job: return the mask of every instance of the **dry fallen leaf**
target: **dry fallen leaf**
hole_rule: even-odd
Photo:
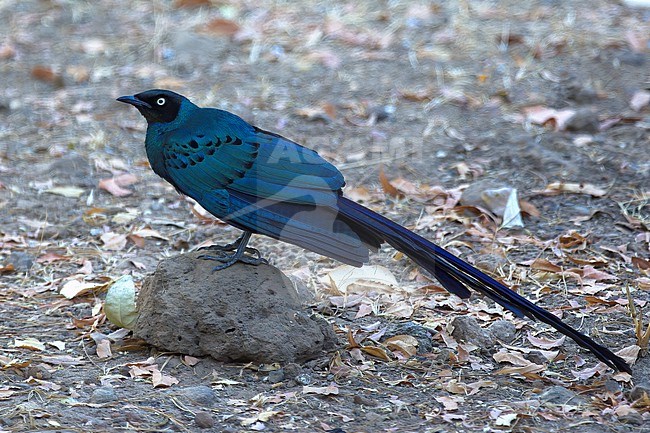
[[[125,188],[124,187],[131,185],[137,182],[138,180],[137,176],[128,173],[124,173],[107,179],[103,179],[99,181],[98,187],[107,191],[111,194],[118,197],[123,197],[132,194],[132,191]]]
[[[410,335],[397,335],[387,339],[384,343],[389,350],[400,352],[407,357],[414,356],[417,352],[418,340],[414,337]]]
[[[568,120],[575,115],[576,111],[572,109],[568,109],[558,110],[542,106],[534,106],[523,109],[527,120],[531,123],[541,125],[550,125],[557,131],[563,131]]]
[[[328,273],[331,288],[337,293],[343,294],[362,293],[366,293],[372,291],[387,293],[393,292],[398,283],[394,275],[386,268],[378,265],[368,266],[363,266],[359,268],[348,265],[342,265],[333,270]]]
[[[379,178],[383,191],[389,196],[395,198],[402,198],[405,196],[389,181],[384,172],[383,167],[381,167],[379,173]]]
[[[537,193],[545,195],[557,195],[564,193],[586,194],[595,197],[601,197],[607,194],[607,190],[590,184],[554,182],[546,186],[545,190],[541,191],[537,191]]]
[[[555,340],[544,338],[535,337],[528,332],[527,338],[533,346],[539,347],[545,349],[551,349],[563,345],[566,338],[565,336],[561,336],[561,337]]]
[[[103,234],[102,234],[100,238],[104,244],[104,248],[108,250],[115,251],[119,251],[123,250],[126,246],[127,240],[127,236],[123,234],[120,234],[112,232],[108,232]]]
[[[51,84],[57,87],[64,87],[64,81],[62,75],[54,71],[51,67],[43,65],[38,65],[33,67],[31,73],[32,77],[40,81],[46,82]]]
[[[303,386],[302,392],[305,394],[333,395],[339,395],[339,390],[338,386],[334,383],[329,385],[324,387]]]
[[[104,287],[106,285],[103,283],[98,283],[86,282],[74,279],[66,282],[60,290],[60,294],[67,298],[67,299],[71,299],[77,296],[87,293],[91,291],[98,290]]]
[[[493,357],[496,361],[500,363],[505,362],[518,366],[528,366],[532,364],[532,362],[526,359],[519,353],[512,352],[502,349],[493,355]]]
[[[24,348],[35,351],[41,351],[45,350],[45,345],[37,339],[29,337],[24,339],[14,339],[14,347],[20,348]]]
[[[96,353],[99,359],[106,359],[111,357],[112,356],[110,339],[106,338],[105,338],[101,340],[96,344]]]
[[[386,351],[382,348],[374,346],[362,346],[361,349],[364,352],[372,356],[376,357],[385,361],[390,361],[392,360],[388,355]]]
[[[234,21],[222,18],[215,18],[202,27],[202,30],[206,33],[216,36],[233,36],[238,32],[240,28],[238,24]]]
[[[154,388],[165,387],[169,387],[180,382],[178,379],[172,376],[162,374],[158,369],[152,370],[152,383]]]
[[[71,186],[59,186],[55,187],[45,190],[46,194],[47,193],[58,195],[70,198],[78,198],[86,191],[82,188]]]

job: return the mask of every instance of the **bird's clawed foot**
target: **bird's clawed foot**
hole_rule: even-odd
[[[246,232],[234,242],[226,245],[214,245],[201,248],[215,253],[213,254],[203,254],[197,257],[206,260],[213,260],[223,263],[213,268],[213,272],[228,268],[238,262],[256,266],[262,264],[268,264],[268,261],[261,256],[259,250],[246,246],[251,236],[251,232]],[[236,251],[229,255],[227,251]]]

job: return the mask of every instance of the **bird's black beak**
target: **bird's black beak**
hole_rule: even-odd
[[[151,105],[146,102],[139,99],[135,96],[122,96],[118,98],[117,97],[117,101],[126,103],[132,105],[137,108],[142,108],[151,109],[152,107]]]

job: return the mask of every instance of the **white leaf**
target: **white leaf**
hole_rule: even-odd
[[[332,289],[337,292],[342,294],[357,293],[364,293],[374,291],[388,293],[393,292],[392,288],[398,285],[396,278],[387,268],[380,266],[365,266],[358,268],[347,265],[342,265],[328,273]]]
[[[54,187],[46,190],[45,192],[66,197],[71,198],[77,198],[81,196],[85,191],[84,189],[78,187],[72,186],[57,186],[59,187]]]

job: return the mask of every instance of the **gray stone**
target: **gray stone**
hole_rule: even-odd
[[[70,153],[65,155],[51,163],[41,174],[45,175],[55,180],[55,185],[74,185],[82,187],[95,187],[97,182],[94,176],[94,165],[85,158],[78,154],[74,153]]]
[[[99,404],[111,402],[116,400],[117,398],[116,394],[113,388],[109,386],[102,386],[95,389],[92,393],[90,398],[90,402]]]
[[[539,400],[544,402],[561,405],[565,405],[566,404],[576,406],[582,405],[586,403],[583,397],[582,397],[570,390],[558,385],[559,386],[554,386],[541,393],[538,397]]]
[[[307,373],[301,373],[303,374],[298,374],[294,379],[298,384],[303,385],[307,385],[311,384],[313,380],[311,375]]]
[[[180,390],[179,393],[191,401],[192,403],[207,407],[212,407],[216,399],[216,395],[214,391],[211,387],[203,385],[187,387]]]
[[[285,375],[283,369],[279,369],[277,370],[273,370],[268,373],[268,381],[273,384],[278,383],[284,381],[285,377]]]
[[[212,416],[209,412],[201,411],[195,413],[195,422],[198,427],[204,429],[208,428],[212,428],[215,424],[215,422]]]
[[[15,251],[10,254],[7,260],[7,264],[12,264],[15,271],[22,272],[27,272],[32,268],[34,260],[32,256],[27,253],[20,251]]]
[[[635,401],[639,399],[644,398],[644,395],[650,397],[650,383],[642,383],[633,387],[629,394],[629,396],[630,400]]]
[[[515,340],[516,332],[516,328],[514,324],[510,321],[501,319],[494,322],[488,327],[488,330],[494,338],[505,343],[510,343]]]
[[[229,362],[233,361],[266,363],[302,361],[315,358],[335,347],[336,339],[331,327],[326,321],[313,318],[303,311],[298,297],[290,280],[276,268],[269,265],[252,266],[239,263],[218,272],[212,272],[216,262],[197,258],[204,252],[192,252],[161,261],[154,274],[146,278],[138,297],[139,315],[134,328],[135,336],[165,350],[197,356],[209,355],[218,360]]]
[[[643,416],[638,412],[634,411],[636,412],[631,412],[617,417],[618,421],[625,424],[638,425],[644,425],[645,423]]]
[[[533,363],[537,364],[542,365],[548,362],[548,360],[543,354],[543,353],[537,350],[533,350],[524,357]]]
[[[433,349],[433,345],[431,337],[431,332],[426,328],[414,322],[405,322],[403,323],[399,323],[390,326],[383,336],[382,341],[397,335],[408,335],[412,336],[418,340],[417,354],[430,353]]]
[[[459,341],[473,344],[477,346],[482,350],[490,350],[495,344],[494,338],[490,332],[480,326],[477,320],[470,316],[460,316],[455,318],[451,323],[452,329],[451,334],[455,339]]]
[[[578,109],[573,116],[566,121],[565,128],[566,131],[593,133],[598,132],[599,128],[599,121],[597,113],[590,109]]]

